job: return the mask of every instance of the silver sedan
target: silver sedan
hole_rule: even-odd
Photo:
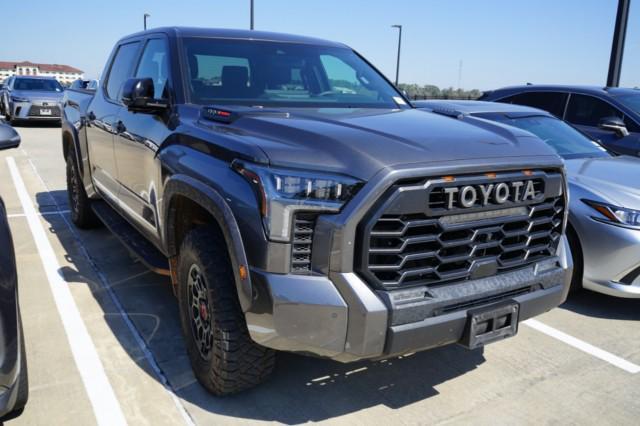
[[[9,83],[3,92],[2,106],[1,108],[4,113],[7,120],[12,123],[17,121],[38,120],[50,120],[59,121],[61,117],[61,104],[64,90],[58,81],[53,78],[29,76],[16,76],[9,79]]]
[[[572,289],[584,288],[613,296],[640,299],[640,158],[612,154],[597,142],[569,125],[546,112],[532,108],[508,104],[486,102],[438,101],[417,102],[419,107],[448,114],[454,111],[461,117],[471,115],[524,129],[536,135],[556,150],[565,160],[570,193],[570,210],[567,234],[574,259],[574,273]]]

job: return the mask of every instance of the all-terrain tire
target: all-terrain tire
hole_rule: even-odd
[[[67,155],[66,162],[67,193],[72,222],[78,227],[82,229],[86,229],[93,228],[99,225],[99,221],[91,208],[91,202],[87,195],[83,185],[80,173],[71,149]]]
[[[233,394],[254,387],[268,378],[275,366],[275,351],[256,344],[250,337],[245,319],[238,300],[234,276],[225,241],[219,230],[211,226],[200,226],[189,232],[185,237],[180,248],[178,266],[178,295],[182,328],[193,370],[198,381],[210,392],[219,396]]]

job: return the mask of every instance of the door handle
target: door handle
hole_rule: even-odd
[[[122,133],[126,131],[126,127],[122,121],[118,121],[116,125],[116,129],[117,133]]]

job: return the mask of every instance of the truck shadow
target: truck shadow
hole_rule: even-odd
[[[570,295],[565,303],[561,305],[561,309],[568,310],[582,315],[606,319],[631,320],[640,320],[640,299],[632,299],[618,298],[586,290],[583,290],[575,294]]]
[[[255,389],[225,398],[218,398],[207,393],[194,377],[185,349],[180,327],[177,303],[167,278],[153,274],[133,258],[105,228],[86,231],[70,228],[68,214],[49,214],[42,217],[48,222],[49,230],[62,244],[69,265],[64,266],[58,271],[69,285],[87,285],[104,312],[105,320],[128,355],[152,378],[159,379],[150,367],[112,299],[112,294],[147,345],[159,367],[178,396],[208,413],[242,419],[275,421],[289,424],[330,419],[380,405],[397,409],[438,394],[436,386],[473,370],[485,361],[483,349],[471,351],[455,346],[374,362],[368,361],[349,364],[285,353],[278,354],[276,370],[270,380]],[[37,194],[37,202],[46,205],[53,199],[64,199],[65,191]],[[196,420],[202,413],[195,410],[191,413]]]

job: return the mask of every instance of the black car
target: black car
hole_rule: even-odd
[[[534,85],[525,85],[503,88],[485,93],[479,100],[502,102],[529,106],[545,110],[566,121],[597,139],[612,151],[621,154],[640,156],[640,89],[588,86]]]
[[[18,302],[18,293],[16,267],[12,239],[6,216],[4,204],[0,197],[0,262],[0,403],[0,423],[4,420],[15,417],[23,411],[28,398],[28,391],[27,368],[23,333]],[[0,123],[0,150],[17,147],[20,143],[19,135],[8,125]]]

